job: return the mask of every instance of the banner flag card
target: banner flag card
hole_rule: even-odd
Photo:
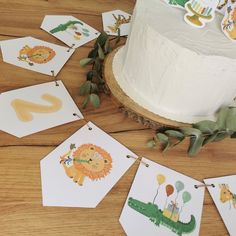
[[[46,15],[42,23],[41,28],[47,32],[60,40],[72,48],[77,48],[97,38],[100,34],[98,31],[82,21],[72,16],[62,15]]]
[[[219,0],[219,1],[216,11],[221,13],[221,14],[225,15],[227,9],[229,5],[236,3],[236,0]]]
[[[208,190],[226,226],[230,235],[235,236],[236,234],[236,226],[235,222],[236,214],[236,175],[231,175],[233,176],[228,176],[213,178],[204,179],[205,184],[209,185],[213,185],[215,187],[208,187]]]
[[[56,76],[73,53],[75,49],[64,47],[44,41],[36,39],[32,37],[23,37],[25,38],[12,39],[8,40],[0,41],[1,48],[3,60],[4,62],[8,63],[27,69],[48,75]]]
[[[84,118],[83,116],[74,102],[70,95],[61,81],[54,82],[50,82],[32,86],[18,89],[6,92],[0,94],[0,130],[20,138],[34,133],[67,123]]]
[[[103,30],[109,35],[117,36],[118,34],[118,29],[120,29],[120,36],[125,36],[129,34],[130,28],[131,15],[123,11],[119,10],[113,10],[115,11],[111,11],[102,13],[103,26]]]
[[[199,235],[200,225],[201,220],[205,188],[200,187],[202,183],[175,171],[144,158],[141,161],[147,165],[140,164],[130,191],[122,212],[120,218],[120,222],[124,230],[128,236],[139,236],[146,235],[150,236],[163,235]]]
[[[92,123],[89,122],[74,134],[48,155],[40,161],[41,173],[43,206],[59,206],[72,207],[95,208],[118,181],[126,172],[136,160],[137,156],[124,146]],[[128,158],[131,156],[135,158]]]

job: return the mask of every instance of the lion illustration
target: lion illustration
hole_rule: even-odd
[[[63,166],[67,176],[73,179],[74,182],[81,186],[82,186],[86,176],[92,180],[99,180],[103,178],[109,174],[112,167],[112,159],[109,153],[97,146],[92,144],[84,144],[80,146],[73,152],[75,145],[71,143],[70,149],[67,153],[60,157],[60,162]]]
[[[40,64],[44,64],[48,62],[54,58],[56,54],[54,50],[48,47],[42,46],[36,46],[32,47],[32,48],[27,45],[26,45],[20,50],[18,60],[26,62],[33,67],[34,63]]]

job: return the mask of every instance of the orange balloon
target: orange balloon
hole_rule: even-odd
[[[167,197],[168,197],[173,194],[174,190],[174,187],[171,185],[167,185],[166,187],[166,191]]]

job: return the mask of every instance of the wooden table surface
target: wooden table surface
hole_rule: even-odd
[[[83,125],[84,121],[78,121],[19,139],[0,131],[0,236],[17,235],[31,236],[38,235],[102,235],[126,235],[118,221],[122,208],[138,166],[137,162],[131,168],[114,187],[96,209],[86,209],[59,207],[43,207],[42,202],[39,161]],[[101,108],[94,110],[91,106],[82,112],[86,117],[137,154],[179,171],[200,181],[204,178],[235,174],[236,170],[236,154],[235,141],[228,139],[222,142],[211,144],[202,150],[196,158],[190,158],[186,156],[187,141],[164,154],[157,150],[151,150],[146,147],[146,141],[154,135],[154,131],[150,130],[126,117],[118,111],[117,107],[106,96],[102,96]],[[25,36],[32,36],[53,43],[63,45],[61,42],[39,28],[45,14],[57,14],[72,15],[86,22],[98,30],[102,29],[101,13],[109,10],[120,9],[132,13],[135,0],[51,0],[0,0],[0,40],[12,39]],[[90,42],[76,51],[56,78],[63,81],[79,107],[84,99],[78,96],[79,86],[83,83],[87,69],[80,67],[79,60],[87,55],[94,42]],[[0,60],[0,92],[51,81],[51,77],[6,64]],[[228,235],[226,229],[207,190],[205,196],[200,235]]]

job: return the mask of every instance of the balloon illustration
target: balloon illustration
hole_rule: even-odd
[[[177,181],[175,184],[175,186],[177,190],[178,193],[184,189],[184,183],[180,181]]]
[[[191,199],[191,194],[189,192],[185,191],[184,193],[183,191],[182,197],[184,204],[190,201]]]
[[[158,175],[157,176],[157,180],[159,185],[163,184],[164,183],[166,178],[165,177],[164,175],[160,174]]]
[[[174,187],[172,185],[168,184],[166,187],[166,191],[167,197],[168,197],[173,194],[174,190]]]
[[[166,179],[164,175],[160,174],[158,174],[157,177],[158,186],[156,194],[153,200],[153,204],[154,204],[159,191],[160,185],[161,185],[165,182],[165,178]]]

